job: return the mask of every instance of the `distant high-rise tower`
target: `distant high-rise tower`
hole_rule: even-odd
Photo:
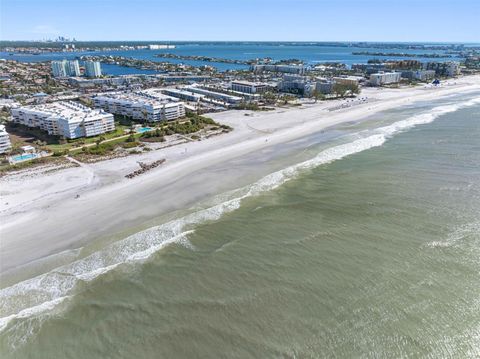
[[[96,61],[86,61],[85,64],[85,76],[90,77],[99,77],[102,75],[101,71],[101,67],[100,62]]]
[[[78,59],[73,61],[69,61],[68,64],[67,68],[68,70],[68,76],[72,76],[77,77],[81,75]]]
[[[62,60],[64,61],[52,61],[51,66],[54,78],[55,77],[66,77],[67,75],[67,71],[66,60]]]
[[[61,60],[63,61],[52,61],[51,65],[54,78],[55,77],[79,76],[81,75],[78,60],[69,61],[65,60]]]

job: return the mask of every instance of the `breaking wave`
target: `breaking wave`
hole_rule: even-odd
[[[0,332],[15,332],[16,326],[19,330],[23,321],[51,313],[75,294],[85,284],[123,264],[143,262],[166,246],[175,243],[192,248],[187,238],[197,224],[218,220],[223,214],[231,212],[239,208],[242,200],[274,189],[297,176],[302,172],[384,144],[387,139],[395,134],[418,125],[430,123],[443,114],[480,103],[480,98],[461,103],[436,107],[429,111],[383,127],[358,133],[353,141],[323,150],[313,158],[270,174],[250,185],[217,197],[217,204],[211,207],[199,210],[183,217],[148,229],[132,235],[84,258],[41,275],[0,290]]]

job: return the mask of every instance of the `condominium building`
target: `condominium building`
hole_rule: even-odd
[[[12,108],[12,117],[14,122],[30,127],[34,127],[39,128],[47,132],[51,135],[59,136],[70,139],[95,136],[108,132],[113,131],[115,128],[113,115],[102,110],[93,110],[76,102],[54,102],[40,105]]]
[[[51,65],[52,71],[54,77],[70,77],[68,76],[77,77],[81,75],[81,74],[79,65],[78,60],[69,61],[65,60],[61,60],[63,61],[52,61]]]
[[[231,87],[232,91],[235,91],[250,94],[260,94],[266,92],[268,89],[268,85],[264,83],[257,82],[241,81],[234,81],[231,83]]]
[[[441,76],[452,77],[458,76],[460,73],[460,64],[457,62],[429,62],[424,64],[424,69],[427,70],[431,70],[435,71],[437,76]]]
[[[181,99],[182,100],[192,102],[198,102],[202,100],[205,96],[204,95],[196,94],[196,93],[185,90],[177,89],[172,89],[168,88],[170,89],[163,89],[162,92],[167,95],[170,96]]]
[[[216,89],[205,88],[193,85],[191,86],[187,86],[183,88],[184,90],[202,95],[203,95],[207,98],[227,104],[232,105],[236,105],[242,102],[242,97],[236,96],[221,92],[217,92]]]
[[[326,95],[327,94],[331,94],[333,91],[334,86],[334,82],[326,79],[320,78],[322,79],[317,79],[316,83],[315,84],[315,90],[317,93]]]
[[[282,80],[278,84],[278,89],[283,92],[293,93],[305,96],[309,96],[313,92],[315,85],[311,83],[307,76],[293,75],[284,75]]]
[[[401,73],[399,72],[382,72],[378,73],[372,74],[370,76],[370,84],[374,86],[380,86],[384,85],[397,83],[400,82],[401,77]]]
[[[428,81],[434,79],[437,73],[433,70],[410,70],[408,71],[402,71],[401,76],[402,78],[406,78],[412,80],[424,81]]]
[[[96,108],[100,108],[110,113],[127,116],[137,120],[142,120],[152,122],[174,120],[185,116],[185,108],[184,103],[173,97],[162,94],[161,90],[153,89],[134,92],[112,93],[104,94],[93,97],[94,104]]]
[[[261,64],[257,64],[259,65],[254,65],[253,64],[252,69],[255,73],[268,72],[273,72],[288,73],[302,75],[305,73],[305,67],[302,65],[283,65]]]
[[[365,79],[364,78],[360,76],[339,76],[333,78],[333,81],[338,84],[350,86],[358,86],[361,81]]]
[[[88,77],[101,77],[102,75],[100,62],[96,61],[85,61],[85,76]]]
[[[5,129],[5,125],[0,125],[0,154],[2,154],[8,152],[11,148],[11,144],[10,140],[9,135]]]

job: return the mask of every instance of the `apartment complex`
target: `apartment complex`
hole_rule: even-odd
[[[85,61],[85,76],[94,78],[95,77],[101,77],[102,75],[100,62],[96,61]]]
[[[284,75],[282,80],[278,84],[278,89],[283,92],[293,93],[305,96],[310,96],[315,88],[315,83],[310,81],[309,77],[299,75],[295,75],[291,74],[292,75]]]
[[[63,61],[52,61],[51,65],[52,71],[54,77],[71,77],[69,76],[77,77],[81,75],[79,64],[78,60],[69,61],[65,60],[61,60]]]
[[[259,82],[239,81],[234,81],[231,83],[231,87],[232,91],[240,92],[250,94],[260,94],[266,92],[268,89],[268,85],[264,83]]]
[[[151,122],[174,120],[185,116],[185,107],[183,102],[179,102],[177,98],[163,94],[159,89],[150,89],[142,91],[132,92],[112,93],[104,94],[93,97],[94,104],[96,108],[100,108],[110,113],[127,116],[137,120],[143,120]]]
[[[100,110],[93,110],[76,102],[54,102],[40,105],[12,108],[12,117],[14,122],[30,127],[40,128],[49,134],[59,136],[70,139],[95,136],[108,132],[113,131],[115,128],[113,115]]]
[[[305,73],[305,67],[302,65],[282,65],[280,64],[276,65],[264,64],[261,64],[257,65],[253,65],[252,69],[255,73],[268,72],[272,72],[289,73],[293,74],[302,75]]]
[[[433,70],[410,70],[408,71],[402,71],[401,76],[402,78],[406,78],[412,80],[424,81],[428,81],[434,79],[437,73]]]
[[[236,96],[221,92],[217,92],[218,90],[214,88],[203,87],[199,87],[194,85],[190,86],[183,87],[183,90],[202,95],[204,95],[204,99],[208,98],[214,101],[211,102],[218,102],[223,105],[235,105],[239,104],[243,101],[242,97]]]
[[[9,135],[5,129],[5,125],[0,125],[0,154],[2,154],[8,152],[11,148],[11,144],[10,140]]]
[[[429,62],[424,64],[424,69],[427,70],[431,70],[435,71],[437,76],[455,77],[459,75],[460,73],[460,64],[457,62]]]
[[[370,75],[370,84],[374,86],[380,86],[384,85],[397,83],[400,82],[401,77],[401,73],[399,72],[378,72],[380,73],[375,73]]]

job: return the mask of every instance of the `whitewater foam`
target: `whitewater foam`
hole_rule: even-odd
[[[38,316],[53,309],[70,296],[74,295],[80,283],[90,282],[123,264],[143,262],[166,246],[175,243],[193,248],[187,237],[192,232],[195,225],[206,222],[218,220],[221,216],[239,208],[242,200],[275,189],[305,171],[384,144],[393,135],[418,125],[430,123],[440,116],[453,111],[480,103],[480,97],[459,104],[439,106],[426,113],[420,114],[384,127],[358,133],[353,141],[323,150],[314,158],[270,174],[249,186],[241,188],[218,197],[220,203],[205,209],[201,209],[186,216],[145,230],[130,236],[84,258],[39,276],[16,284],[0,291],[0,333],[8,329],[10,323],[33,316]]]

